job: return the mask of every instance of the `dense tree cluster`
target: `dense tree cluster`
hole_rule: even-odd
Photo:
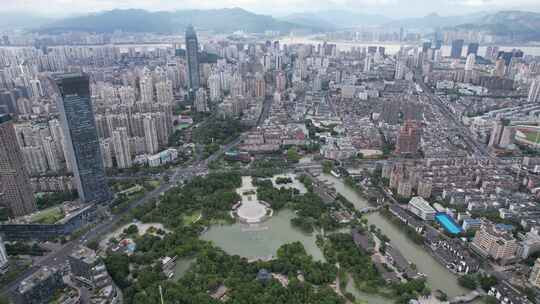
[[[223,144],[227,142],[236,137],[244,130],[239,120],[235,119],[224,119],[216,117],[207,120],[199,127],[193,129],[193,139],[196,143],[203,144],[210,144],[212,143]]]
[[[271,204],[274,210],[279,210],[287,206],[296,211],[296,217],[291,220],[292,224],[305,232],[311,232],[317,228],[323,228],[326,230],[334,230],[339,228],[339,224],[330,216],[330,210],[331,206],[325,204],[321,198],[312,191],[313,187],[307,187],[308,192],[304,194],[300,194],[298,190],[294,188],[290,189],[282,188],[280,189],[274,188],[271,181],[256,179],[255,184],[258,188],[258,198]],[[305,178],[301,178],[304,183],[308,182]]]
[[[144,221],[151,222],[155,221],[162,222],[169,227],[177,227],[183,225],[182,218],[183,214],[189,214],[201,211],[204,219],[230,219],[228,213],[234,204],[240,200],[239,196],[234,190],[241,185],[241,176],[237,173],[230,172],[228,173],[212,173],[205,177],[196,177],[191,181],[182,187],[172,189],[160,198],[159,204],[155,203],[134,212],[135,216]]]
[[[370,256],[360,251],[353,241],[351,234],[345,233],[337,233],[330,235],[323,249],[324,254],[328,262],[333,263],[339,263],[342,268],[347,270],[352,276],[356,287],[360,290],[373,293],[378,292],[381,287],[385,286],[385,282],[377,271],[372,262]]]

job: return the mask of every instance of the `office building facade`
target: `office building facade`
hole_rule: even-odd
[[[198,41],[196,33],[192,25],[187,27],[185,35],[186,45],[186,55],[188,66],[188,84],[189,88],[192,93],[196,92],[200,85],[199,57],[198,54]]]
[[[96,125],[93,112],[90,94],[89,83],[89,76],[78,73],[64,74],[54,76],[54,80],[61,98],[58,98],[58,107],[62,121],[62,125],[66,139],[66,146],[71,163],[75,179],[75,183],[81,200],[85,202],[96,202],[100,203],[108,201],[112,198],[105,176],[104,167],[101,154]]]
[[[25,166],[23,154],[18,144],[11,117],[10,115],[0,115],[0,203],[3,207],[8,209],[10,216],[20,216],[28,214],[36,210],[36,207],[30,183],[29,173]]]

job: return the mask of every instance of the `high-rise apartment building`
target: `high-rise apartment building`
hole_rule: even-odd
[[[505,75],[506,69],[506,65],[504,60],[502,59],[498,59],[496,62],[495,66],[494,75],[498,77],[503,78]]]
[[[533,285],[538,288],[540,288],[540,258],[536,259],[536,260],[529,277],[529,282]]]
[[[461,58],[461,56],[463,49],[464,40],[460,39],[458,39],[453,41],[452,40],[451,51],[451,58],[455,58],[457,59]]]
[[[206,99],[206,93],[204,89],[203,88],[199,88],[196,93],[195,102],[194,101],[194,106],[197,112],[208,112],[208,107]]]
[[[421,130],[417,122],[412,120],[407,120],[401,128],[398,135],[396,146],[396,153],[404,155],[405,154],[414,154],[418,152],[421,136]]]
[[[482,223],[481,228],[476,233],[472,243],[472,248],[483,256],[488,256],[496,260],[501,259],[509,259],[514,257],[518,248],[518,243],[511,233],[505,230],[500,229],[493,223],[486,221]]]
[[[58,98],[58,109],[60,113],[65,137],[65,142],[71,163],[77,189],[81,200],[85,202],[106,202],[112,198],[107,182],[105,178],[105,174],[95,120],[91,101],[89,83],[89,76],[79,73],[54,75],[54,80],[61,98]]]
[[[540,77],[538,77],[534,80],[533,80],[530,86],[529,92],[528,95],[528,102],[540,102]]]
[[[8,257],[7,252],[2,238],[0,235],[0,273],[5,273],[8,269],[9,264],[8,263]]]
[[[156,153],[159,149],[157,129],[156,124],[156,119],[149,114],[146,114],[143,119],[144,133],[145,142],[146,148],[147,153],[152,154]]]
[[[132,166],[132,162],[130,150],[129,139],[128,132],[126,127],[121,127],[113,131],[113,143],[117,167],[122,169],[125,168],[129,168]]]
[[[186,55],[188,66],[188,87],[192,93],[196,92],[200,85],[199,59],[198,54],[198,41],[196,33],[193,26],[189,25],[186,30],[185,36],[186,44]]]
[[[474,54],[469,54],[467,57],[465,67],[465,71],[472,71],[474,68],[476,61],[476,55]]]
[[[0,115],[0,194],[0,204],[4,207],[8,209],[11,216],[19,216],[28,214],[35,211],[36,207],[30,183],[28,171],[25,165],[23,155],[17,141],[16,135],[10,115]]]

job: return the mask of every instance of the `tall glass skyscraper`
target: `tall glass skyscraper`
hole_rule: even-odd
[[[20,216],[28,214],[36,210],[36,206],[33,195],[32,189],[30,185],[29,174],[25,166],[22,152],[19,146],[12,121],[10,115],[0,114],[0,205],[9,210],[9,216]]]
[[[104,166],[102,160],[96,125],[91,102],[89,83],[89,76],[79,73],[73,73],[69,74],[61,74],[53,76],[61,98],[58,98],[58,107],[61,117],[63,130],[66,137],[66,147],[72,167],[75,178],[77,190],[82,201],[87,202],[96,203],[106,202],[112,198],[105,177]]]
[[[186,44],[186,55],[188,66],[188,83],[191,94],[192,93],[196,92],[200,85],[199,59],[198,54],[198,41],[196,33],[193,26],[189,25],[186,30],[185,36]]]

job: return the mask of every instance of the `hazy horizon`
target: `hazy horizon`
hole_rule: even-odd
[[[260,14],[271,15],[279,17],[296,13],[313,12],[332,10],[344,10],[352,12],[370,14],[378,14],[395,19],[411,17],[419,17],[434,13],[445,16],[468,14],[488,11],[509,10],[517,10],[540,11],[540,3],[536,0],[518,0],[510,2],[501,0],[441,0],[437,1],[421,0],[289,0],[262,1],[258,0],[226,0],[222,1],[210,0],[187,0],[180,3],[174,0],[51,0],[47,1],[35,0],[6,0],[0,7],[0,12],[22,12],[42,17],[59,18],[74,15],[80,15],[115,9],[143,9],[151,11],[170,11],[188,9],[215,9],[239,7]]]

